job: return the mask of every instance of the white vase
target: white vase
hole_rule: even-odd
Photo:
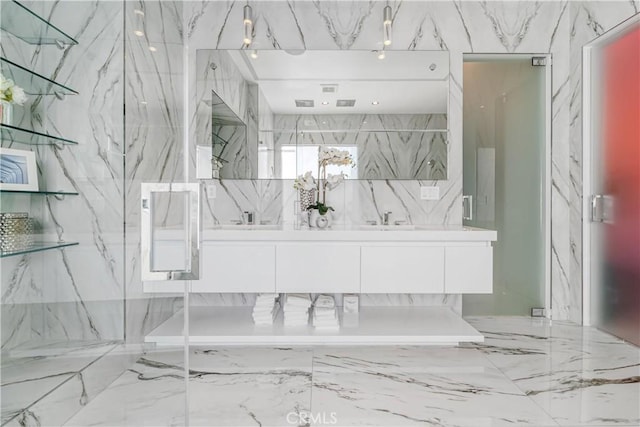
[[[0,109],[1,111],[0,118],[1,116],[0,123],[7,125],[11,125],[12,123],[13,106],[11,103],[4,101],[0,101]]]
[[[322,229],[329,228],[332,220],[330,210],[323,215],[321,215],[318,209],[310,209],[309,212],[309,227],[314,228]]]

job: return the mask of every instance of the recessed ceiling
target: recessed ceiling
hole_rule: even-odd
[[[387,51],[385,59],[381,60],[372,51],[306,51],[298,55],[291,55],[283,50],[259,51],[256,59],[251,58],[248,51],[233,51],[229,52],[246,79],[258,84],[272,111],[277,114],[413,114],[446,113],[448,94],[448,52],[434,51]],[[336,101],[340,99],[354,99],[354,107],[336,107]],[[296,107],[296,100],[314,100],[314,107]],[[378,101],[379,105],[373,105],[372,101]]]

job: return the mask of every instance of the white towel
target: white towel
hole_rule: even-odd
[[[311,301],[308,295],[304,294],[287,294],[286,299],[286,305],[291,305],[302,306],[307,307],[311,305]]]
[[[320,308],[334,308],[335,306],[335,301],[333,297],[328,295],[322,295],[318,296],[314,304],[315,307]]]

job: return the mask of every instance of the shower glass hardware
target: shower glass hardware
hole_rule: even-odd
[[[463,198],[463,219],[469,221],[473,220],[474,213],[473,210],[473,196],[471,195],[464,195]]]
[[[200,274],[199,256],[200,252],[200,183],[141,183],[141,252],[142,262],[141,273],[143,281],[197,280]],[[184,240],[183,249],[167,243],[168,238],[163,238],[162,233],[169,234],[183,232]],[[166,225],[180,223],[181,216],[184,221],[183,228],[178,228],[174,225]],[[162,215],[158,215],[157,209],[163,207]]]

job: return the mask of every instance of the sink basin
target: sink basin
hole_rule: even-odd
[[[358,230],[373,231],[408,231],[417,229],[414,225],[407,224],[401,225],[362,225],[358,226]]]
[[[212,228],[218,230],[278,230],[282,229],[281,225],[273,224],[254,224],[250,225],[246,224],[221,224]]]

